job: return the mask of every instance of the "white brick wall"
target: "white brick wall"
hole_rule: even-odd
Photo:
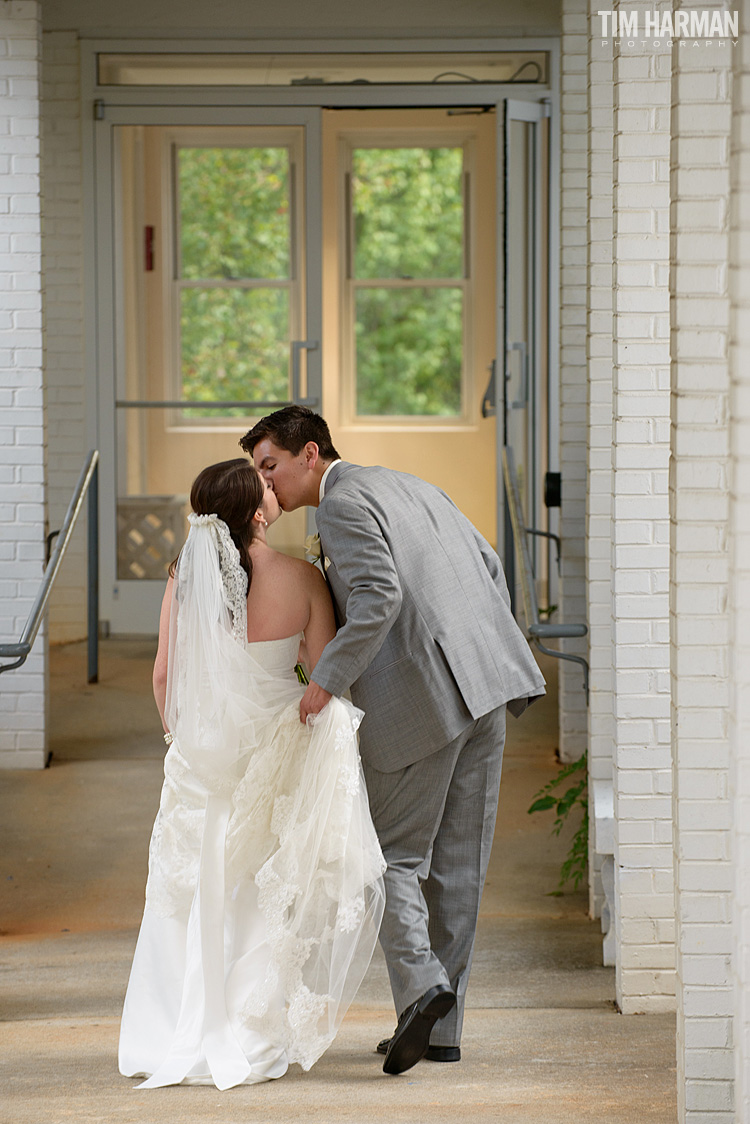
[[[669,453],[669,142],[670,58],[653,52],[641,53],[614,42],[614,178],[613,307],[614,328],[613,449],[613,682],[615,705],[615,890],[618,933],[616,971],[617,1000],[624,1013],[671,1009],[674,1004],[674,896],[672,858],[668,589],[669,573],[668,457]],[[650,0],[627,1],[627,10],[652,11]]]
[[[730,743],[733,820],[732,842],[734,866],[734,967],[735,1119],[739,1124],[750,1119],[750,391],[750,0],[738,3],[740,42],[733,54],[734,65],[731,174],[730,267],[730,448],[731,470],[729,517],[730,535],[730,596],[729,613],[731,644]]]
[[[44,565],[45,488],[44,459],[44,412],[42,378],[42,316],[40,254],[40,154],[39,99],[40,13],[36,0],[5,1],[0,8],[0,242],[0,400],[3,420],[0,429],[0,479],[3,499],[0,510],[0,635],[5,642],[18,641],[39,585]],[[0,767],[41,767],[46,761],[46,638],[43,630],[24,666],[0,676]]]
[[[48,454],[53,471],[49,475],[48,494],[50,528],[56,530],[61,524],[86,454],[83,337],[83,255],[81,137],[78,40],[75,32],[46,32],[43,37],[42,139],[43,143],[43,218],[44,354]],[[56,580],[49,611],[50,642],[69,641],[86,636],[86,519],[82,512]]]
[[[603,46],[600,37],[589,37],[588,98],[589,145],[588,150],[588,269],[587,357],[588,371],[588,467],[586,509],[586,565],[587,619],[589,630],[590,694],[588,718],[589,776],[594,780],[613,780],[614,723],[612,629],[612,492],[613,390],[612,384],[613,324],[612,313],[613,169],[613,70],[612,45]],[[589,840],[590,913],[597,917],[601,907],[600,857],[595,854],[593,830]],[[595,19],[601,6],[598,0],[590,0],[590,20]]]
[[[562,477],[560,619],[564,621],[586,621],[585,555],[586,509],[586,303],[587,129],[588,0],[562,0],[561,82],[562,86],[561,195],[560,390],[560,468]],[[587,718],[580,666],[568,661],[559,661],[560,754],[564,761],[576,760],[587,747]],[[587,656],[587,640],[559,642],[566,652]]]
[[[727,1124],[732,1120],[733,1068],[732,1046],[730,810],[728,788],[729,621],[727,612],[728,574],[728,406],[729,376],[726,339],[729,317],[727,264],[729,249],[729,140],[731,117],[731,43],[696,49],[673,48],[671,180],[671,335],[672,377],[670,495],[671,525],[670,631],[671,649],[673,793],[677,957],[677,1047],[679,1120],[688,1124],[706,1121]]]

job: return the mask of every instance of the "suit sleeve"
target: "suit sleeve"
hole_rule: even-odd
[[[325,648],[311,675],[312,680],[332,694],[340,695],[356,681],[376,657],[400,611],[402,600],[401,586],[388,544],[376,519],[354,502],[331,497],[326,506],[325,516],[319,513],[320,536],[333,565],[348,591],[346,607],[346,622]]]
[[[510,597],[504,571],[497,553],[470,522],[475,541],[483,560],[485,566],[492,580],[506,605],[510,608]]]

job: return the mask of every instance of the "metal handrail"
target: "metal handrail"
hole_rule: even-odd
[[[579,638],[587,635],[588,629],[584,622],[576,623],[541,622],[536,592],[534,573],[526,535],[543,533],[525,526],[512,449],[506,445],[503,450],[503,473],[516,553],[520,566],[521,586],[527,630],[529,636],[543,653],[564,660],[577,663],[582,667],[584,679],[583,683],[587,704],[589,699],[589,663],[584,657],[546,647],[541,641],[550,638]],[[544,533],[546,537],[557,538],[556,536]],[[559,537],[557,544],[559,553]]]
[[[88,682],[96,682],[98,677],[98,465],[99,455],[98,450],[91,450],[82,469],[58,536],[55,548],[45,568],[41,585],[33,604],[19,641],[14,644],[0,644],[0,657],[17,657],[14,662],[0,665],[0,673],[22,666],[30,653],[41,624],[49,597],[85,497],[88,491],[88,579],[88,629],[89,637],[88,666]]]

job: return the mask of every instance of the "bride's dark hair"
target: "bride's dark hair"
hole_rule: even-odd
[[[265,492],[265,485],[253,464],[244,458],[236,458],[209,466],[202,470],[193,483],[190,495],[190,504],[196,515],[215,514],[227,524],[233,541],[239,552],[241,565],[248,575],[248,588],[252,577],[252,563],[249,549],[254,537],[253,517],[262,504]],[[170,568],[170,574],[174,573],[174,562]]]

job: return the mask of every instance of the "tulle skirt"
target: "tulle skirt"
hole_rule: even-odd
[[[123,1075],[147,1077],[139,1089],[181,1083],[212,1083],[221,1089],[277,1078],[295,1061],[308,1070],[331,1042],[370,962],[384,908],[383,859],[370,817],[355,735],[362,713],[336,698],[306,727],[299,722],[298,691],[290,702],[288,682],[282,707],[253,726],[253,742],[238,755],[230,780],[223,776],[211,784],[205,769],[195,769],[190,747],[180,748],[179,731],[167,754],[161,802],[151,841],[145,908],[122,1017],[118,1064]]]

